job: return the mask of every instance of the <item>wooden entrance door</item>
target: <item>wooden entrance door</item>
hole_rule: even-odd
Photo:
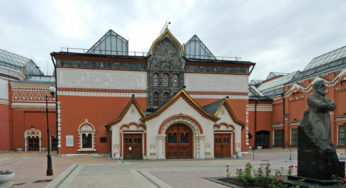
[[[30,136],[32,137],[28,137],[28,151],[39,151],[39,137],[37,136]]]
[[[192,148],[193,143],[192,136],[192,132],[190,128],[185,125],[181,124],[176,124],[172,126],[167,129],[166,134],[166,158],[169,159],[173,159],[192,158],[193,154],[193,146]]]
[[[142,159],[143,155],[142,148],[142,134],[124,134],[124,159]]]
[[[214,134],[214,152],[215,158],[227,158],[231,157],[231,147],[232,141],[231,143],[231,138],[230,134]]]

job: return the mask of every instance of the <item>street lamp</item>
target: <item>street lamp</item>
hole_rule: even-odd
[[[53,176],[52,161],[50,153],[50,140],[49,127],[48,110],[48,94],[47,92],[45,96],[46,100],[46,109],[47,125],[47,147],[48,151],[47,158],[47,168],[46,175],[48,176]],[[51,86],[48,88],[52,98],[53,98],[56,92],[56,88],[53,86]]]

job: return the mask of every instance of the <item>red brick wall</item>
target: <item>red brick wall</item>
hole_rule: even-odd
[[[47,124],[46,113],[45,109],[35,110],[13,109],[12,110],[12,116],[13,120],[12,129],[13,133],[12,138],[12,145],[11,149],[15,150],[18,148],[23,148],[23,151],[25,146],[24,131],[34,128],[41,131],[41,138],[42,148],[47,148]],[[49,111],[49,120],[50,136],[56,136],[56,116],[55,111]]]
[[[61,103],[61,116],[62,120],[61,125],[61,148],[59,149],[59,153],[64,154],[72,153],[76,153],[79,148],[79,137],[77,131],[80,125],[84,123],[86,119],[93,125],[96,130],[95,147],[98,153],[110,153],[110,135],[106,130],[104,126],[110,121],[118,117],[118,116],[131,99],[131,97],[98,97],[64,96],[59,96],[59,100]],[[66,147],[66,135],[73,135],[74,139],[74,147]],[[146,110],[147,102],[147,98],[135,98],[144,111]],[[107,142],[101,143],[100,141],[100,137],[107,137]]]
[[[9,105],[1,104],[0,105],[0,143],[0,151],[3,150],[9,150],[10,148],[10,112]]]

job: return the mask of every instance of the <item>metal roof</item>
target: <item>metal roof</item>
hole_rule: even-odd
[[[267,77],[266,80],[273,78],[277,76],[283,75],[287,75],[287,73],[275,72],[270,72]]]
[[[284,76],[271,80],[267,82],[262,83],[258,88],[259,91],[265,95],[267,95],[267,93],[273,90],[280,89],[284,87],[284,83],[285,84],[291,80],[293,76],[298,72],[296,71],[297,72],[290,73]]]
[[[251,85],[249,85],[249,96],[265,96],[255,87],[257,86]]]
[[[113,55],[118,55],[127,56],[128,54],[128,40],[125,39],[121,36],[116,33],[112,30],[109,30],[109,31],[105,33],[105,35],[100,38],[86,53],[94,54]]]
[[[216,58],[212,53],[203,43],[198,37],[197,35],[193,35],[193,36],[187,43],[183,45],[185,57],[187,58],[196,59],[213,59],[215,60]]]
[[[11,52],[1,49],[0,50],[0,65],[6,67],[17,70],[21,71],[23,67],[24,73],[26,75],[43,75],[43,74],[37,65],[30,59]]]
[[[210,114],[215,114],[216,112],[220,107],[220,105],[222,105],[225,99],[224,98],[222,99],[217,101],[209,104],[202,107],[204,110]]]
[[[346,46],[339,48],[330,52],[323,54],[312,59],[308,65],[304,68],[304,71],[310,69],[326,64],[337,60],[342,58],[346,57]]]

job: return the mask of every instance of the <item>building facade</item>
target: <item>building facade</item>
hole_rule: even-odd
[[[47,137],[45,133],[47,129],[46,112],[46,105],[45,96],[48,92],[48,87],[55,84],[54,77],[45,77],[38,66],[30,59],[5,50],[0,49],[0,133],[0,150],[3,151],[11,150],[26,151],[39,151],[47,148]],[[55,98],[49,98],[49,124],[54,141],[55,139],[56,122],[55,109]]]
[[[336,102],[337,106],[336,110],[330,112],[331,122],[332,141],[337,148],[344,149],[346,145],[345,129],[346,125],[346,93],[345,88],[346,80],[345,76],[346,70],[346,47],[342,47],[313,58],[302,71],[297,71],[289,74],[271,72],[264,81],[251,81],[249,89],[250,92],[248,109],[249,113],[249,131],[252,135],[256,135],[256,141],[254,139],[250,140],[251,146],[256,142],[256,146],[267,147],[297,147],[297,127],[300,123],[303,117],[304,112],[308,109],[307,100],[307,96],[311,94],[313,90],[313,83],[319,80],[324,80],[326,87],[326,97]]]
[[[153,42],[148,53],[137,55],[131,54],[127,48],[129,42],[111,30],[106,33],[87,53],[55,52],[51,54],[56,64],[57,98],[57,123],[58,149],[60,154],[83,154],[88,153],[111,154],[112,158],[120,159],[151,159],[190,158],[199,159],[221,157],[232,157],[243,152],[247,152],[247,121],[246,106],[248,102],[248,76],[255,63],[244,61],[226,61],[215,58],[198,37],[194,35],[183,47],[171,33],[168,28]]]

